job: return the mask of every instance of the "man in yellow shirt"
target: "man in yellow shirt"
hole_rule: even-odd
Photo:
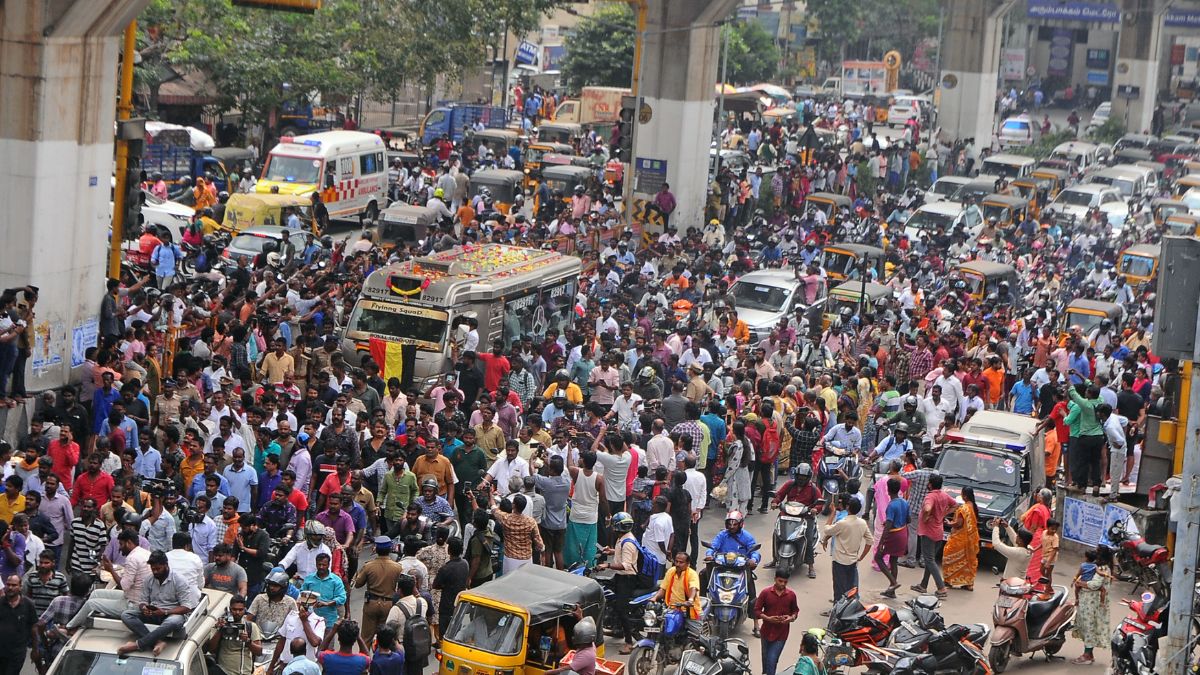
[[[4,490],[0,497],[0,519],[11,525],[14,514],[21,513],[25,511],[25,497],[22,491],[23,480],[20,476],[13,475],[7,478],[4,483]]]
[[[689,564],[690,560],[687,552],[679,551],[674,556],[674,565],[666,572],[654,600],[663,601],[669,606],[674,606],[678,604],[690,604],[689,618],[693,620],[699,620],[699,576],[696,570],[692,569]]]
[[[274,351],[267,353],[263,359],[262,367],[265,372],[268,384],[273,385],[283,382],[285,373],[295,372],[295,361],[293,356],[287,352],[286,341],[282,338],[277,338],[274,342]]]
[[[577,405],[582,405],[583,401],[583,396],[580,387],[574,383],[570,382],[569,374],[564,370],[559,370],[555,376],[555,382],[550,385],[543,393],[543,397],[548,400],[552,399],[557,391],[561,389],[565,392],[568,402]]]

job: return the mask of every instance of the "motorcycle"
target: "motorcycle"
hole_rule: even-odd
[[[999,583],[999,593],[993,611],[994,630],[988,658],[995,673],[1001,673],[1006,669],[1011,656],[1044,651],[1048,660],[1060,651],[1073,624],[1076,608],[1065,586],[1053,586],[1050,598],[1042,600],[1035,596],[1032,585],[1024,579],[1013,577]]]
[[[970,638],[972,630],[967,625],[955,624],[946,629],[931,634],[921,650],[917,652],[897,648],[865,650],[868,660],[867,673],[923,673],[931,675],[938,673],[969,673],[973,675],[991,675],[992,670],[979,644]]]
[[[1114,575],[1124,581],[1131,581],[1135,583],[1134,589],[1144,587],[1149,589],[1166,587],[1168,573],[1165,568],[1170,556],[1169,550],[1164,546],[1147,543],[1140,535],[1129,531],[1126,519],[1116,519],[1109,527],[1108,536],[1112,546],[1115,550],[1114,563]]]
[[[628,661],[630,674],[635,675],[659,675],[681,661],[683,653],[695,641],[709,637],[709,629],[706,620],[709,603],[707,598],[701,598],[701,613],[699,621],[689,620],[690,603],[679,603],[669,606],[661,602],[647,602],[643,616],[643,637],[636,643]]]
[[[828,673],[842,673],[843,669],[866,665],[870,660],[866,652],[877,651],[888,642],[891,635],[900,625],[898,613],[883,604],[862,605],[857,587],[848,592],[834,603],[830,611],[824,648],[824,666]]]
[[[711,636],[697,640],[695,647],[686,651],[682,655],[676,672],[680,675],[727,675],[750,674],[749,649],[745,642],[737,638],[724,640]],[[737,655],[732,654],[731,646],[737,651]]]
[[[946,628],[944,618],[938,611],[941,602],[933,595],[922,595],[908,600],[903,607],[896,610],[900,625],[891,633],[890,644],[895,649],[907,652],[928,652],[928,645],[935,635]],[[982,645],[986,643],[991,631],[987,624],[964,624],[968,630],[967,639],[976,645]]]
[[[1157,640],[1152,634],[1159,628],[1169,601],[1165,594],[1146,591],[1138,601],[1122,600],[1130,609],[1131,614],[1126,616],[1114,631],[1111,638],[1112,660],[1112,671],[1118,675],[1153,675],[1157,651]]]
[[[810,509],[802,503],[793,501],[786,501],[779,505],[780,513],[776,521],[773,534],[773,543],[777,573],[789,574],[800,564],[804,564],[815,533]],[[819,507],[824,501],[818,501],[813,508]],[[797,563],[797,556],[801,557]]]
[[[748,566],[750,560],[748,556],[730,551],[716,554],[712,561],[714,568],[709,576],[707,595],[710,605],[710,613],[716,622],[716,633],[722,640],[727,639],[748,616],[754,599],[749,594],[749,575],[753,573]],[[706,549],[712,545],[708,542],[700,542]],[[761,544],[756,544],[751,552],[761,549]]]
[[[853,457],[854,451],[827,445],[823,448],[823,454],[818,467],[818,483],[825,495],[834,495],[844,493],[847,480],[861,477],[861,466]]]

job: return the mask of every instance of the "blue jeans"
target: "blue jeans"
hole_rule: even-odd
[[[786,640],[771,641],[764,639],[761,642],[761,656],[764,675],[775,675],[779,659],[785,646]]]

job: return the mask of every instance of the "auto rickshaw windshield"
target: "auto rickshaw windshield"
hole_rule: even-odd
[[[1095,314],[1072,311],[1068,310],[1066,317],[1066,323],[1065,328],[1069,330],[1074,327],[1078,326],[1081,330],[1081,334],[1087,336],[1107,317],[1101,314]]]
[[[1147,257],[1130,254],[1122,255],[1121,268],[1122,273],[1128,275],[1138,277],[1150,277],[1153,273],[1155,262],[1154,258]]]
[[[481,650],[489,653],[512,656],[520,653],[524,643],[524,619],[518,615],[467,601],[462,601],[456,606],[454,614],[444,634],[445,639],[451,642]]]
[[[971,274],[961,274],[961,278],[966,282],[968,291],[971,295],[977,295],[983,292],[985,281],[984,277]]]

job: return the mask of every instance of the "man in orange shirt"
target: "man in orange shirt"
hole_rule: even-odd
[[[455,218],[464,228],[468,227],[475,219],[477,214],[475,210],[471,205],[469,201],[464,201],[462,206],[457,210]]]
[[[982,376],[987,383],[987,391],[985,397],[989,409],[996,409],[1002,407],[1004,390],[1005,372],[1002,367],[1000,358],[996,356],[989,357],[989,367],[982,372]]]
[[[431,477],[438,481],[438,494],[443,497],[447,497],[450,493],[454,483],[453,469],[450,461],[442,455],[437,443],[427,443],[426,453],[415,460],[412,467],[413,472],[419,480],[423,480],[427,477]]]

